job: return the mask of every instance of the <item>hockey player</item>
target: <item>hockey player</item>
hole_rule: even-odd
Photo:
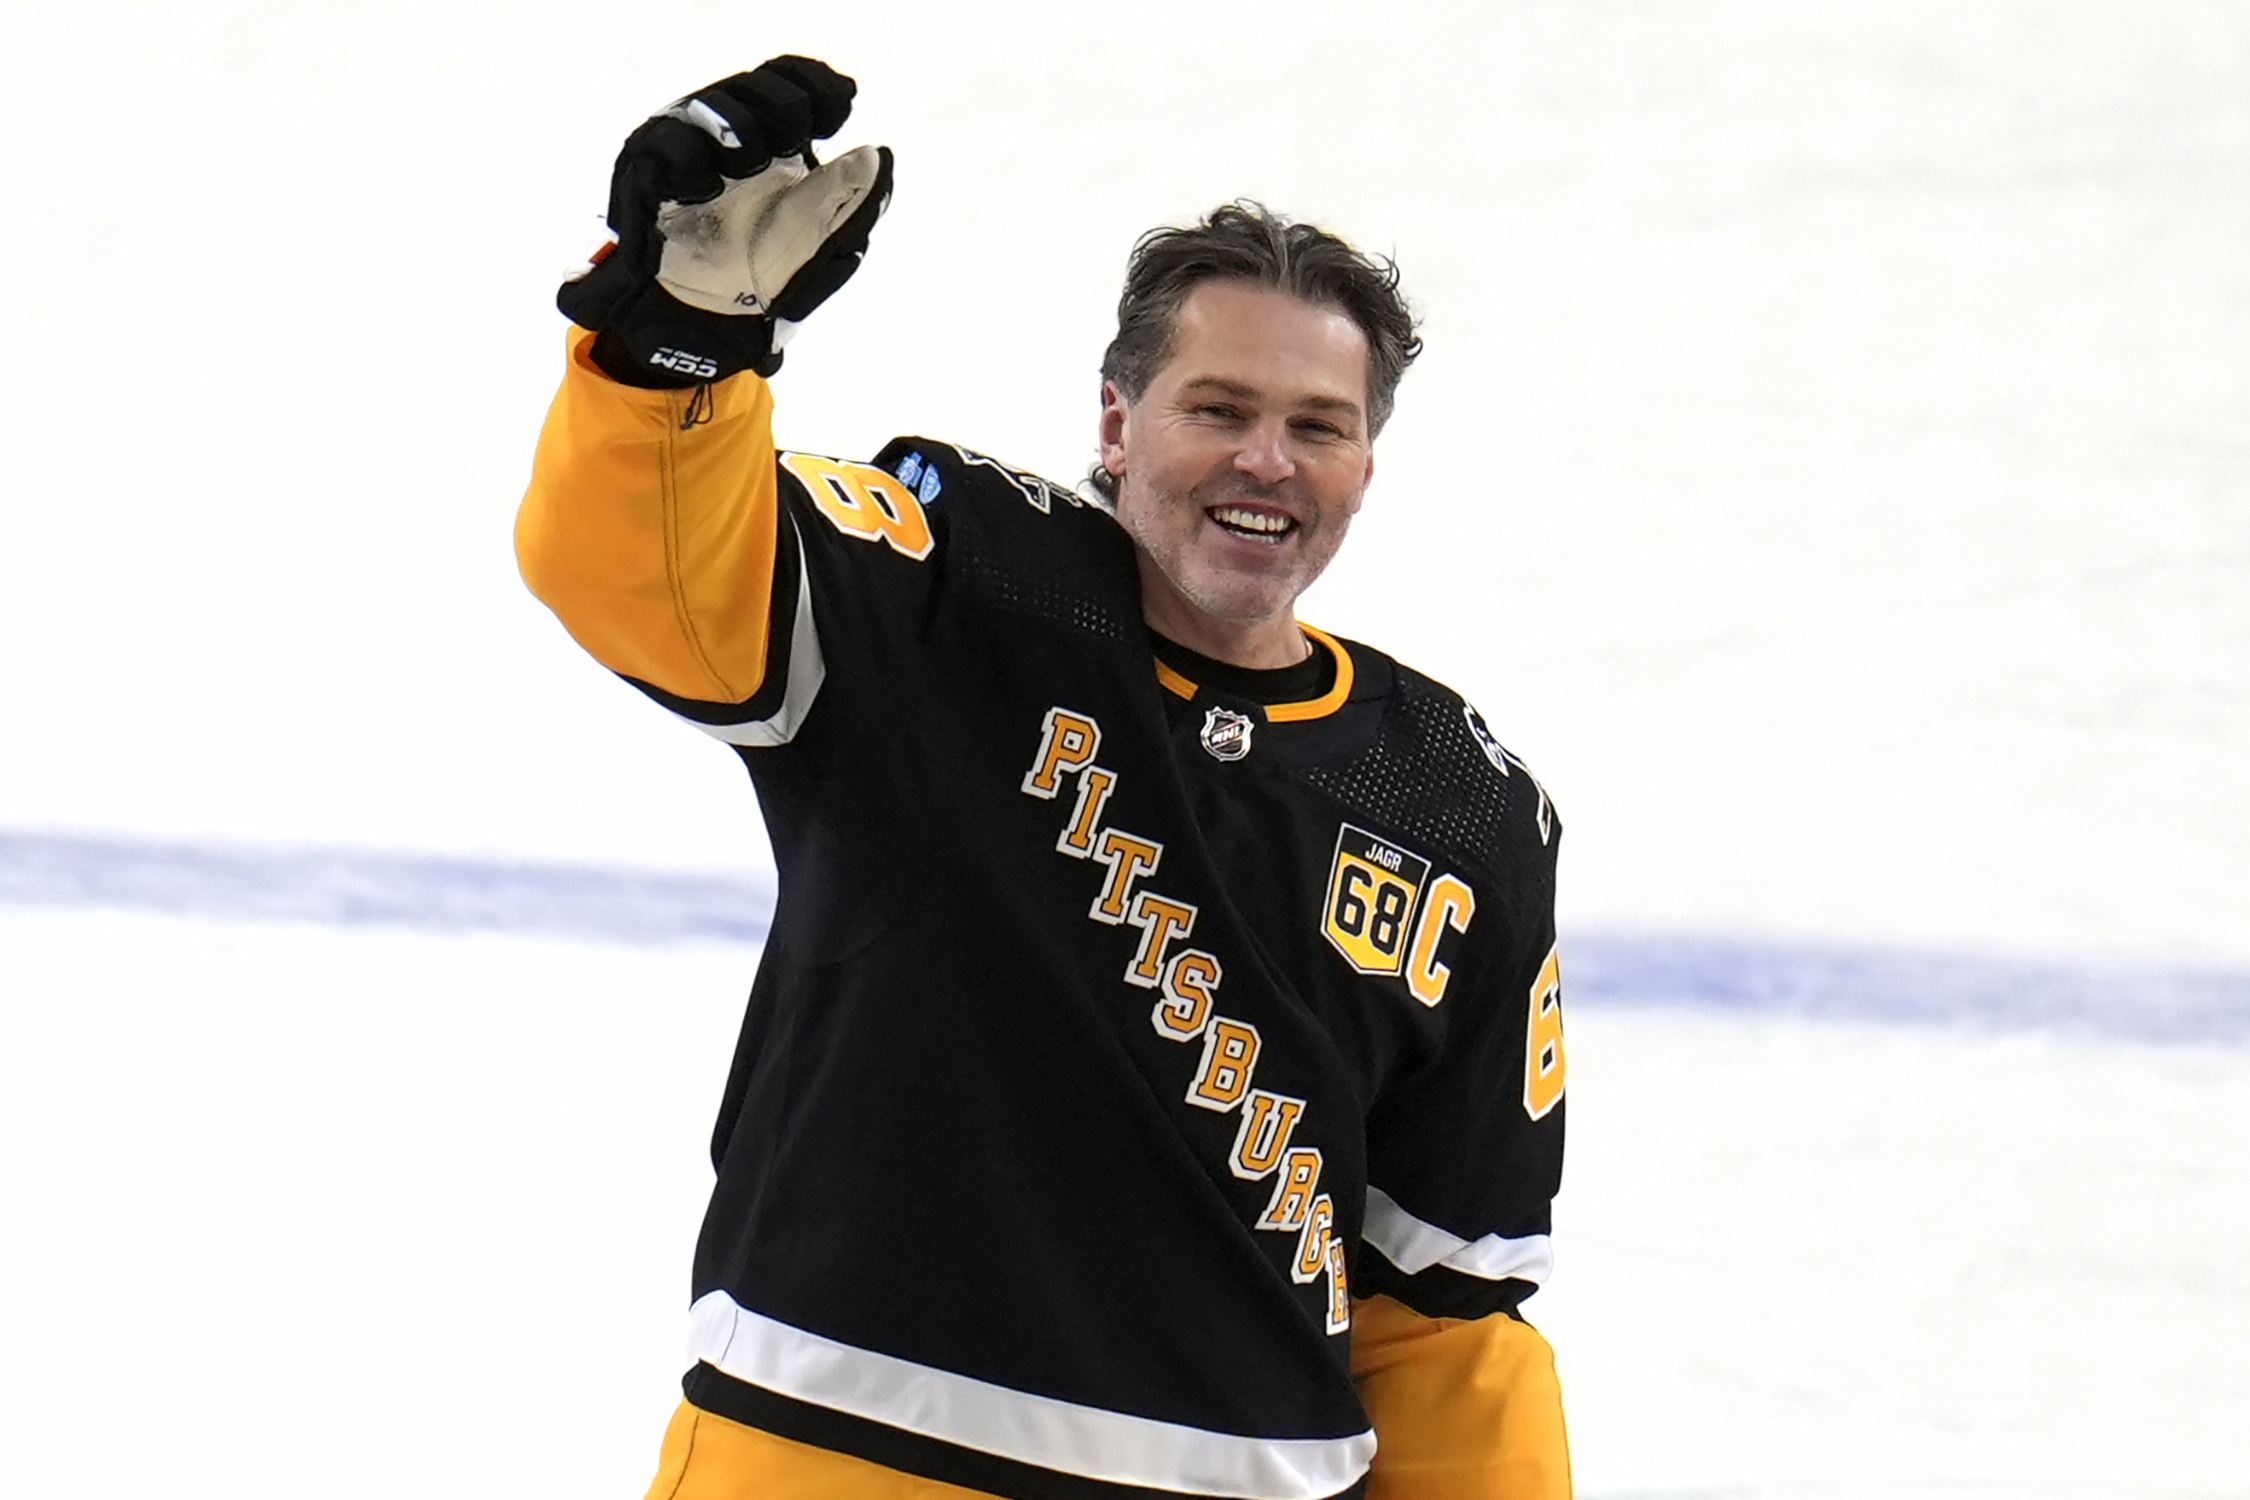
[[[1003,1496],[1015,1500],[1555,1497],[1569,1493],[1560,1401],[1548,1345],[1517,1313],[1548,1267],[1549,1204],[1560,1174],[1564,1061],[1551,903],[1557,821],[1539,785],[1457,695],[1376,651],[1298,622],[1294,602],[1342,542],[1372,473],[1372,444],[1418,342],[1391,269],[1318,230],[1239,204],[1137,246],[1104,370],[1097,474],[1081,494],[932,438],[898,438],[870,464],[776,451],[769,388],[785,336],[853,273],[891,189],[891,154],[864,147],[819,164],[811,145],[843,125],[854,86],[819,62],[783,57],[685,98],[629,136],[611,184],[612,251],[559,296],[576,327],[517,530],[525,578],[599,662],[741,754],[771,834],[781,889],[712,1141],[717,1180],[694,1260],[690,1368],[650,1496],[666,1500]]]

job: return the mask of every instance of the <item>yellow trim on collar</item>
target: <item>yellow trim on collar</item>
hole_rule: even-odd
[[[1318,629],[1300,622],[1300,629],[1317,644],[1326,648],[1335,659],[1336,669],[1333,683],[1328,692],[1319,698],[1296,703],[1265,707],[1264,713],[1269,722],[1296,722],[1324,717],[1340,708],[1347,699],[1353,685],[1353,665],[1348,651],[1332,637]]]
[[[1262,710],[1268,722],[1296,722],[1320,718],[1332,713],[1348,699],[1355,678],[1350,654],[1340,643],[1323,631],[1300,622],[1300,628],[1313,643],[1328,650],[1334,659],[1336,668],[1332,687],[1321,698],[1266,707]],[[1192,700],[1199,690],[1198,685],[1161,659],[1157,657],[1154,662],[1157,678],[1163,687],[1183,699]]]

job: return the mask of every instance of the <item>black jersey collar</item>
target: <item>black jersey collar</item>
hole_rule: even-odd
[[[1305,661],[1287,667],[1267,669],[1246,668],[1204,656],[1151,630],[1158,682],[1179,697],[1192,700],[1203,685],[1260,705],[1268,722],[1288,722],[1323,718],[1345,703],[1353,686],[1354,671],[1350,655],[1340,642],[1319,629],[1300,623],[1300,627],[1316,649]]]

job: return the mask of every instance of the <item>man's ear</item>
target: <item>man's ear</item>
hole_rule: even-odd
[[[1102,389],[1102,405],[1098,428],[1098,440],[1101,463],[1111,475],[1121,477],[1125,471],[1125,440],[1130,404],[1113,381],[1104,381]]]

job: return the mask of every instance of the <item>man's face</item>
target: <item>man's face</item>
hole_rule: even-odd
[[[1347,313],[1251,283],[1226,279],[1199,284],[1178,310],[1171,357],[1137,402],[1106,385],[1100,431],[1102,462],[1119,480],[1116,514],[1140,553],[1145,613],[1151,625],[1186,646],[1246,666],[1287,665],[1306,654],[1292,606],[1339,548],[1371,477],[1373,460],[1367,413],[1367,340]]]

